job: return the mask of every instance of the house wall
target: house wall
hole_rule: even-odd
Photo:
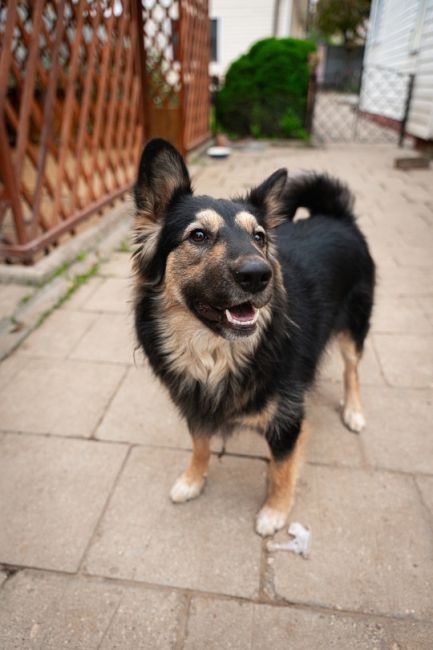
[[[433,139],[433,0],[428,0],[426,3],[425,11],[420,32],[420,44],[418,53],[416,59],[416,65],[414,71],[416,76],[408,123],[408,132],[420,138],[428,140]]]
[[[273,35],[275,0],[211,0],[210,16],[218,19],[217,34],[217,61],[210,64],[211,73],[219,76],[224,75],[230,64],[242,54],[246,52],[256,41]],[[306,16],[307,0],[280,0],[280,5],[277,36],[282,37],[291,35],[298,37],[305,36],[305,25],[303,33],[300,24],[302,16]]]
[[[416,73],[416,78],[407,128],[408,132],[418,137],[429,139],[433,137],[433,0],[373,0],[371,10],[369,30],[364,61],[365,70],[360,97],[360,109],[365,111],[401,121],[404,114],[407,85],[407,73]]]

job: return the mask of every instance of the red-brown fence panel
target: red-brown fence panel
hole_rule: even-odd
[[[146,110],[149,137],[163,134],[184,153],[194,148],[209,137],[209,27],[208,0],[138,0],[142,7],[143,39],[143,52],[147,91]]]
[[[210,33],[208,9],[208,0],[181,0],[181,53],[182,63],[182,98],[184,109],[184,149],[189,150],[202,143],[209,135],[209,71]]]
[[[72,232],[78,224],[127,191],[132,184],[144,139],[156,135],[166,137],[185,152],[208,137],[208,0],[11,0],[0,11],[0,255],[2,259],[32,261],[41,250],[45,252],[64,235]]]

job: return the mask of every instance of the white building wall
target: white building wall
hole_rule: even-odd
[[[418,14],[418,5],[424,0],[373,0],[370,19],[370,27],[367,40],[364,64],[378,64],[397,69],[403,72],[410,72],[410,60],[411,42],[413,38]]]
[[[211,0],[210,12],[211,18],[218,18],[217,39],[217,47],[218,61],[211,63],[211,74],[224,75],[231,63],[242,54],[247,52],[254,42],[273,35],[274,17],[274,0]],[[292,13],[292,0],[280,0],[278,32],[278,37],[289,36]]]
[[[408,132],[418,137],[425,139],[433,139],[433,0],[427,0],[419,37],[419,49],[416,58],[416,64],[413,71],[416,76],[413,96],[409,116],[407,128]]]
[[[389,69],[403,73],[416,73],[416,79],[407,128],[408,132],[419,137],[428,139],[433,137],[433,0],[373,0],[370,19],[370,27],[366,47],[364,62],[367,71],[363,79],[360,101],[360,109],[398,120],[403,119],[405,104],[407,81],[406,75],[400,75],[384,69]]]

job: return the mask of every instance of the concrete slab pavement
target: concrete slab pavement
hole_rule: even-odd
[[[398,171],[391,164],[399,151],[390,146],[336,145],[321,150],[266,146],[262,151],[236,151],[227,161],[205,161],[194,169],[197,191],[224,197],[253,185],[278,168],[325,170],[347,181],[355,193],[360,224],[370,243],[378,265],[377,305],[360,375],[368,428],[359,436],[347,431],[341,423],[342,363],[335,348],[324,361],[320,378],[309,399],[311,438],[291,520],[311,526],[313,546],[308,560],[283,551],[271,552],[253,530],[254,515],[264,498],[268,456],[265,442],[247,430],[227,442],[224,457],[218,458],[221,443],[215,440],[209,478],[201,499],[178,507],[168,501],[169,487],[187,462],[190,443],[186,428],[139,353],[135,354],[132,332],[130,254],[118,251],[61,308],[53,312],[0,367],[0,647],[5,650],[76,648],[82,650],[176,649],[315,650],[319,647],[342,649],[430,650],[433,633],[433,354],[433,225],[433,170]],[[277,540],[288,540],[287,530],[276,535]]]

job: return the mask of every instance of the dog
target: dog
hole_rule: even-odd
[[[263,536],[271,535],[284,526],[292,505],[301,454],[306,434],[304,401],[307,390],[312,386],[323,351],[331,337],[338,336],[345,365],[343,419],[348,428],[359,433],[365,424],[359,393],[358,366],[368,331],[374,296],[375,267],[365,239],[355,221],[352,195],[344,184],[326,175],[307,173],[290,179],[286,169],[280,169],[245,195],[231,200],[194,195],[184,159],[170,143],[156,138],[144,146],[134,190],[136,208],[133,261],[135,280],[135,326],[137,338],[151,365],[189,426],[193,450],[189,467],[174,483],[170,497],[175,504],[192,499],[202,493],[210,457],[210,438],[216,433],[226,436],[241,426],[253,427],[265,437],[270,449],[270,479],[267,499],[256,517],[256,532]],[[294,220],[298,207],[308,208],[310,218]]]

